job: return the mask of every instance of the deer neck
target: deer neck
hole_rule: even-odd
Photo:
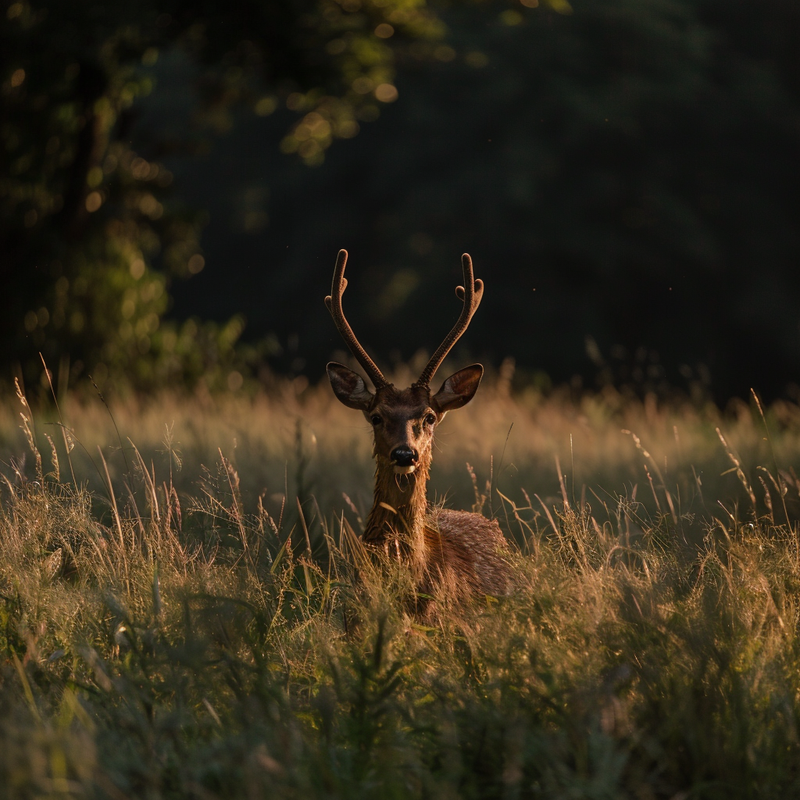
[[[393,466],[385,459],[378,457],[377,463],[373,506],[368,516],[363,538],[367,543],[380,544],[393,540],[407,543],[413,550],[418,550],[421,545],[425,518],[427,510],[427,486],[430,468],[430,457],[421,460],[414,472],[408,475],[396,475]]]

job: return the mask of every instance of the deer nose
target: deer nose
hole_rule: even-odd
[[[391,460],[396,466],[403,467],[409,467],[414,466],[418,455],[410,448],[406,446],[399,446],[392,451],[391,456]]]

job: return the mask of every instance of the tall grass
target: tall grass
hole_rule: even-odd
[[[272,396],[190,399],[166,394],[149,402],[87,403],[65,396],[56,407],[30,408],[21,397],[8,397],[0,421],[0,456],[3,481],[0,523],[0,783],[8,797],[133,798],[392,797],[449,798],[784,798],[800,794],[800,649],[800,552],[797,535],[800,410],[794,405],[741,404],[728,410],[631,401],[613,393],[574,400],[490,388],[442,425],[434,461],[435,490],[454,507],[475,507],[496,516],[515,547],[516,590],[423,626],[398,601],[408,577],[397,565],[381,569],[364,557],[356,533],[372,498],[369,433],[359,417],[333,403],[326,390],[287,382]]]

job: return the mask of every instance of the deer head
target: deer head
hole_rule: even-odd
[[[327,365],[327,373],[335,395],[344,405],[361,411],[372,426],[374,435],[374,449],[379,469],[391,469],[395,475],[417,475],[426,479],[430,464],[434,431],[447,412],[461,407],[471,400],[478,388],[483,374],[483,367],[477,363],[465,368],[448,377],[436,394],[431,393],[430,384],[437,370],[449,352],[465,331],[482,298],[483,286],[481,279],[474,279],[472,261],[467,253],[461,257],[465,285],[456,287],[456,295],[464,303],[458,321],[433,355],[418,379],[408,389],[398,389],[388,382],[356,338],[342,311],[342,296],[347,284],[344,274],[348,255],[345,250],[340,250],[336,261],[331,294],[324,300],[341,335],[373,384],[374,392],[369,389],[361,376],[339,363],[332,362]]]

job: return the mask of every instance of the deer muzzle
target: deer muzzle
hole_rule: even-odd
[[[392,451],[391,456],[391,460],[395,474],[410,474],[415,471],[417,459],[417,454],[411,448],[404,446],[399,446]]]

